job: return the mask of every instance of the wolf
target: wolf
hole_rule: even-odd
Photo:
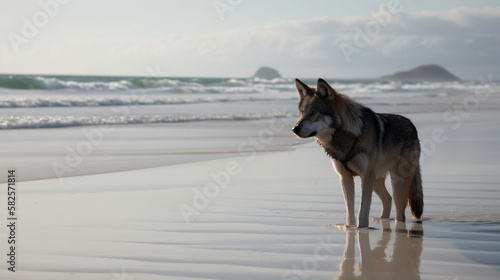
[[[300,138],[314,137],[316,141],[325,151],[332,161],[334,168],[339,175],[346,207],[346,226],[356,226],[354,212],[355,193],[354,176],[361,176],[361,203],[358,216],[358,228],[369,227],[369,215],[373,191],[377,194],[382,202],[382,212],[380,218],[389,218],[392,204],[392,198],[385,186],[386,175],[390,174],[397,221],[405,221],[405,206],[410,205],[414,219],[420,219],[423,211],[423,194],[419,159],[420,155],[420,144],[416,128],[410,120],[400,115],[377,113],[335,90],[324,80],[320,78],[317,82],[316,88],[312,88],[295,78],[295,83],[299,96],[299,105],[300,117],[292,130]]]

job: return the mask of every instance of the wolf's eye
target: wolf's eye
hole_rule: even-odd
[[[319,113],[319,111],[315,109],[312,110],[312,115],[314,115],[318,113]]]

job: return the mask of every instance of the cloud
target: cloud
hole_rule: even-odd
[[[210,50],[198,49],[194,53],[204,53],[196,57],[202,59],[206,56],[216,57],[220,63],[229,65],[233,62],[281,65],[294,67],[294,72],[298,69],[331,69],[333,75],[347,69],[372,68],[371,72],[364,75],[378,76],[377,68],[383,68],[385,64],[393,65],[396,70],[404,69],[427,63],[440,63],[469,77],[474,77],[483,73],[466,72],[471,65],[480,68],[484,66],[486,72],[496,69],[500,59],[500,34],[497,29],[500,24],[500,8],[477,9],[458,8],[443,12],[404,12],[389,14],[387,6],[382,5],[378,13],[372,15],[338,19],[322,18],[274,23],[205,36],[204,40],[213,44]],[[352,53],[349,62],[341,47],[342,43],[349,44],[356,48],[358,52]],[[196,46],[196,38],[190,38]],[[362,42],[361,36],[368,42]]]
[[[140,70],[130,74],[141,74],[145,65],[162,65],[162,69],[174,75],[227,76],[250,76],[258,66],[265,65],[276,67],[286,76],[309,76],[326,75],[340,77],[378,77],[395,71],[429,63],[441,64],[460,76],[472,78],[485,73],[474,73],[481,69],[489,72],[496,71],[500,62],[500,34],[497,29],[500,24],[500,8],[475,9],[462,7],[443,12],[428,11],[420,12],[399,12],[390,13],[388,5],[381,5],[378,12],[371,15],[342,18],[320,18],[275,22],[244,28],[236,28],[228,31],[204,33],[169,34],[153,38],[115,38],[62,42],[56,45],[39,45],[26,51],[31,56],[46,57],[67,59],[71,57],[72,68],[99,69],[113,73],[116,69],[126,71]],[[348,60],[343,46],[352,46]],[[35,58],[16,56],[27,63]],[[56,65],[64,67],[62,62]]]

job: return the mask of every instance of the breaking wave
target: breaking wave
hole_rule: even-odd
[[[68,89],[91,90],[127,90],[137,87],[130,81],[125,80],[113,81],[85,81],[63,80],[53,77],[41,77],[19,76],[5,76],[0,78],[0,87],[15,89],[22,89],[26,90],[35,89]]]
[[[186,77],[182,78],[148,77],[59,76],[38,76],[0,75],[0,129],[41,128],[114,124],[140,124],[219,120],[249,120],[297,116],[297,95],[293,79],[282,78],[269,80],[254,78],[206,78]],[[499,91],[500,83],[462,82],[431,82],[409,83],[369,80],[330,80],[332,87],[356,100],[376,104],[394,104],[395,100],[401,104],[425,103],[430,105],[441,102],[440,98],[451,96],[456,97],[485,92],[482,96]],[[107,107],[128,107],[131,114],[121,115]],[[311,86],[316,84],[316,79],[301,79]]]
[[[274,112],[272,113],[236,114],[210,114],[188,115],[126,115],[104,116],[76,116],[46,115],[42,116],[38,115],[0,117],[0,129],[19,129],[42,128],[53,128],[79,126],[96,125],[114,125],[137,124],[148,124],[171,123],[199,121],[226,120],[254,120],[278,118],[293,117],[297,116],[297,113],[281,112]]]
[[[24,90],[60,90],[64,89],[82,92],[117,91],[128,91],[136,89],[154,89],[162,92],[179,93],[254,93],[294,91],[295,87],[292,79],[282,78],[269,80],[256,78],[175,78],[153,77],[114,77],[92,76],[34,76],[0,75],[0,88]],[[427,91],[470,91],[486,85],[478,82],[416,82],[406,83],[390,81],[364,80],[331,80],[332,86],[341,92],[356,93],[375,93],[396,91],[400,92]],[[303,79],[307,84],[314,85],[317,81],[313,79]]]
[[[289,100],[294,100],[295,96],[291,97],[287,96],[278,97],[270,96],[240,97],[242,96],[226,96],[224,97],[201,97],[197,98],[181,97],[177,98],[173,97],[155,98],[123,98],[117,97],[103,98],[101,97],[95,98],[22,98],[0,99],[0,108],[26,108],[49,107],[83,107],[128,106],[161,105],[190,104],[209,103],[216,103],[256,101]]]
[[[0,87],[4,88],[24,90],[50,90],[69,89],[81,91],[124,91],[134,89],[162,89],[169,92],[189,92],[220,93],[242,92],[255,93],[262,92],[263,89],[275,88],[276,90],[293,88],[293,84],[290,79],[280,79],[268,80],[253,78],[238,79],[236,78],[164,78],[142,77],[106,77],[84,76],[26,76],[4,75],[0,77]]]

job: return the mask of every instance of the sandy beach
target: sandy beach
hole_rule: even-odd
[[[405,114],[416,124],[423,147],[422,162],[425,200],[424,219],[422,223],[375,219],[381,210],[381,202],[375,196],[371,210],[371,229],[343,230],[341,225],[345,222],[345,208],[338,177],[326,155],[315,143],[298,140],[289,131],[294,118],[277,121],[240,121],[168,124],[143,126],[117,126],[97,144],[72,172],[57,178],[50,164],[66,155],[65,146],[75,147],[86,139],[83,130],[96,132],[97,126],[55,129],[51,134],[39,130],[5,130],[0,133],[11,149],[11,161],[3,162],[2,171],[15,167],[17,175],[16,273],[8,272],[8,241],[11,233],[5,225],[0,230],[0,251],[6,261],[1,264],[0,279],[303,279],[498,279],[500,275],[500,194],[498,190],[500,183],[500,114],[496,98],[459,122],[447,122],[442,112]],[[0,220],[7,221],[6,192],[2,190]],[[46,154],[34,151],[52,151],[59,146],[59,152]],[[2,183],[0,188],[7,190],[7,183]],[[223,132],[231,131],[230,137]]]

